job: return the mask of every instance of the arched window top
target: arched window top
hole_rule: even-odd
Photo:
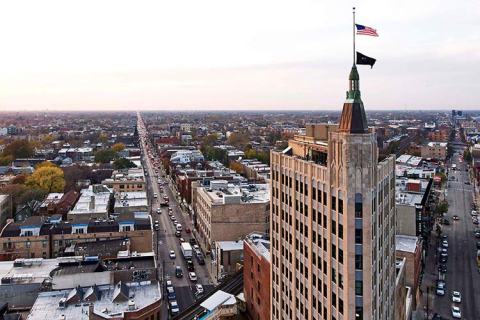
[[[355,202],[358,203],[362,203],[363,201],[363,197],[361,193],[356,193],[355,196]]]

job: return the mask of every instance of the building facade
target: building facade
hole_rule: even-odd
[[[251,234],[243,241],[244,261],[244,293],[247,313],[252,320],[261,320],[270,318],[270,294],[271,290],[270,273],[271,264],[270,257],[270,242],[265,236],[257,234]]]
[[[283,152],[272,152],[271,157],[272,190],[270,219],[272,272],[271,319],[394,319],[395,264],[395,160],[392,155],[379,163],[376,134],[368,129],[363,105],[360,96],[358,71],[354,65],[349,76],[350,86],[338,126],[330,125],[307,126],[307,135],[294,137]]]
[[[227,180],[216,180],[210,182],[210,187],[198,187],[193,194],[196,196],[194,203],[195,218],[197,223],[197,229],[200,236],[199,243],[204,249],[209,250],[212,248],[215,241],[231,241],[242,240],[248,234],[257,231],[268,232],[269,224],[269,210],[270,204],[269,199],[270,195],[268,185],[250,185],[242,187],[230,185]]]

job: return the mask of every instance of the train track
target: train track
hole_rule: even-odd
[[[231,294],[236,295],[242,292],[243,288],[243,268],[224,281],[213,290],[197,301],[192,305],[186,309],[176,316],[171,319],[176,320],[190,320],[195,318],[196,316],[201,315],[205,312],[205,308],[201,307],[201,303],[202,303],[210,297],[216,292],[220,290],[224,291]]]

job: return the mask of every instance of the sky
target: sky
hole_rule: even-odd
[[[344,101],[348,74],[352,64],[352,6],[357,7],[356,22],[378,29],[379,37],[357,36],[357,50],[378,60],[374,67],[359,66],[363,102],[367,109],[402,110],[435,109],[480,109],[480,0],[331,1],[277,0],[225,0],[89,1],[63,1],[0,1],[0,111],[21,110],[203,110],[229,110],[340,109]]]

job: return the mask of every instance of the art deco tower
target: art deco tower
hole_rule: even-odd
[[[367,121],[360,93],[358,72],[354,64],[349,77],[349,90],[338,125],[324,124],[307,125],[306,135],[294,137],[283,152],[272,152],[271,160],[272,180],[271,223],[272,290],[271,303],[271,319],[393,319],[394,305],[395,264],[395,160],[393,156],[379,162],[375,133],[367,127]]]

